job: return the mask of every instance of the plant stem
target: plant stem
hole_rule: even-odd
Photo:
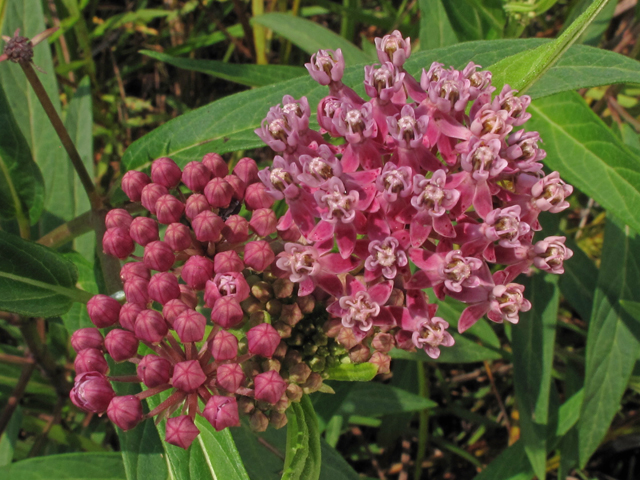
[[[419,412],[419,431],[418,444],[415,465],[415,473],[414,478],[417,479],[421,478],[422,470],[422,463],[425,456],[428,439],[429,415],[429,411],[426,409]],[[426,362],[418,362],[418,377],[419,395],[424,398],[429,399],[429,383],[427,377]]]
[[[266,65],[268,62],[266,52],[266,28],[254,22],[253,27],[253,37],[256,56],[256,63],[259,65]],[[264,0],[252,0],[252,12],[253,18],[264,14]]]
[[[28,383],[35,368],[35,362],[31,359],[24,359],[27,361],[24,365],[17,383],[14,388],[0,416],[0,437],[7,426],[25,391]]]
[[[31,64],[27,62],[21,62],[19,63],[58,135],[74,167],[89,198],[91,204],[92,210],[99,210],[102,206],[102,201],[84,164],[58,113],[52,103],[37,75]]]

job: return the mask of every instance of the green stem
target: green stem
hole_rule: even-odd
[[[92,210],[99,210],[102,206],[102,201],[82,160],[59,115],[44,88],[31,64],[26,62],[19,62],[20,65],[53,126],[70,158],[73,165],[88,196],[91,204]]]
[[[419,434],[417,452],[415,466],[415,473],[414,478],[417,479],[421,478],[422,470],[422,463],[425,456],[428,441],[429,427],[429,410],[426,409],[419,412]],[[427,377],[427,362],[418,362],[418,377],[419,395],[426,399],[429,399],[429,383]]]
[[[256,63],[259,65],[264,65],[268,64],[266,52],[266,28],[254,22],[253,27],[253,36],[256,55]],[[264,0],[252,0],[252,12],[253,18],[264,14]]]

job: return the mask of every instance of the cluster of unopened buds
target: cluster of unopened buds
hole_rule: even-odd
[[[494,322],[518,323],[519,313],[532,307],[514,278],[535,268],[553,273],[563,273],[563,261],[572,255],[561,236],[532,242],[540,211],[556,213],[566,209],[572,189],[554,172],[545,176],[540,161],[545,157],[537,132],[513,131],[527,122],[529,99],[506,86],[492,99],[491,73],[471,63],[461,71],[434,63],[418,82],[402,68],[410,53],[410,43],[397,32],[375,41],[381,65],[364,67],[367,102],[341,82],[344,64],[340,50],[318,52],[306,66],[313,78],[330,89],[316,110],[320,131],[310,129],[311,110],[306,98],[284,97],[283,104],[271,108],[257,135],[277,153],[271,166],[259,171],[255,161],[243,157],[229,174],[228,164],[216,153],[187,164],[182,170],[168,157],[153,161],[150,175],[132,170],[124,175],[121,186],[132,202],[139,202],[152,215],[133,218],[125,209],[114,209],[106,216],[105,252],[127,261],[121,269],[126,304],[99,294],[88,303],[88,313],[96,327],[109,329],[105,336],[96,328],[81,329],[72,336],[77,377],[71,398],[81,409],[107,414],[120,429],[131,429],[146,417],[166,418],[166,441],[186,449],[198,434],[194,416],[201,414],[217,430],[239,424],[239,414],[247,414],[254,430],[286,425],[286,408],[307,393],[330,390],[323,382],[331,368],[344,364],[370,362],[382,373],[389,373],[390,349],[423,350],[433,359],[454,342],[445,320],[436,316],[437,304],[430,303],[424,289],[432,288],[437,299],[452,298],[468,304],[457,324],[461,333],[485,315]],[[137,376],[109,377],[105,351],[116,362],[129,361],[137,365]],[[138,395],[116,396],[110,381],[138,381],[146,386]],[[140,400],[166,391],[163,401],[145,415]],[[272,207],[275,201],[286,202],[287,211],[278,219]]]

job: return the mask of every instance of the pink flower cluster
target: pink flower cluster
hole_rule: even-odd
[[[166,418],[166,441],[186,449],[200,432],[195,423],[196,414],[202,415],[217,430],[239,425],[239,414],[249,415],[252,427],[261,432],[270,423],[279,429],[287,423],[285,412],[291,401],[299,401],[303,394],[323,389],[324,369],[348,353],[334,345],[329,353],[329,339],[321,329],[326,318],[309,316],[316,308],[315,296],[295,297],[293,283],[269,273],[281,241],[275,236],[277,219],[271,208],[273,199],[259,181],[257,164],[249,157],[239,161],[230,175],[225,161],[218,154],[206,154],[201,162],[191,162],[181,170],[169,157],[153,161],[150,176],[133,170],[123,176],[122,188],[132,201],[141,203],[152,216],[132,217],[125,209],[114,209],[107,214],[103,251],[125,261],[121,271],[126,304],[106,295],[95,295],[87,304],[88,315],[97,328],[83,328],[74,333],[70,342],[77,353],[75,361],[76,379],[70,396],[74,404],[87,411],[107,414],[112,422],[126,431],[148,417]],[[110,376],[105,352],[116,362],[130,361],[136,365],[137,375]],[[115,381],[143,383],[145,389],[137,395],[116,396],[111,383]],[[164,392],[171,393],[145,415],[141,400]],[[105,336],[98,329],[108,329]]]
[[[340,50],[318,52],[306,66],[314,79],[329,87],[329,95],[319,102],[317,116],[320,132],[310,128],[311,111],[307,100],[285,96],[282,105],[272,107],[257,134],[278,154],[270,167],[260,171],[252,158],[242,158],[230,173],[226,161],[212,153],[181,168],[169,158],[156,159],[149,175],[133,170],[124,175],[121,186],[132,202],[140,202],[149,214],[134,218],[124,209],[114,209],[107,214],[103,251],[127,262],[121,268],[126,303],[98,294],[86,305],[95,328],[80,329],[72,336],[77,377],[70,397],[76,405],[91,412],[104,413],[121,429],[131,429],[146,417],[166,418],[166,441],[186,449],[197,436],[196,415],[201,415],[217,430],[239,424],[239,414],[247,414],[255,430],[286,424],[285,410],[305,393],[331,390],[322,383],[332,368],[347,363],[371,362],[381,374],[389,372],[389,351],[395,347],[407,350],[423,349],[433,359],[454,342],[445,320],[436,316],[437,305],[430,303],[424,289],[432,287],[439,300],[448,296],[468,304],[457,324],[461,333],[484,315],[496,322],[518,323],[519,312],[531,308],[515,278],[532,267],[554,273],[563,273],[563,261],[572,255],[560,236],[532,243],[540,211],[562,212],[572,191],[555,173],[543,175],[538,133],[513,129],[527,122],[529,97],[519,97],[507,86],[492,100],[491,74],[472,63],[460,71],[434,63],[418,82],[402,68],[410,53],[410,42],[397,32],[375,41],[381,65],[364,67],[367,102],[341,81],[344,64]],[[110,377],[105,352],[115,361],[135,363],[137,375]],[[116,396],[111,381],[139,382],[146,388],[137,395]],[[144,413],[141,400],[159,394],[165,395],[150,412]],[[277,199],[289,207],[279,220],[271,208]]]
[[[329,95],[320,101],[317,110],[318,132],[310,128],[311,111],[307,99],[285,96],[282,104],[271,108],[257,135],[278,154],[270,167],[258,174],[273,199],[284,199],[289,208],[276,227],[288,242],[276,261],[276,275],[299,284],[298,296],[321,289],[333,298],[327,309],[333,320],[338,341],[350,349],[371,342],[380,333],[387,334],[387,344],[406,349],[418,348],[437,359],[440,347],[454,344],[445,320],[435,316],[437,306],[429,303],[423,289],[432,288],[439,299],[448,296],[468,304],[457,324],[462,333],[486,314],[491,321],[518,323],[519,312],[530,310],[531,304],[523,295],[524,287],[513,280],[533,266],[550,273],[563,273],[563,261],[572,255],[563,237],[550,237],[533,244],[534,232],[541,229],[537,219],[541,211],[556,213],[567,208],[572,187],[564,183],[557,172],[544,175],[539,133],[520,129],[529,118],[529,96],[519,96],[507,85],[492,99],[491,73],[470,62],[462,71],[434,62],[418,81],[402,68],[411,51],[410,41],[397,32],[375,41],[380,64],[364,67],[366,100],[341,82],[345,62],[340,51],[320,50],[306,66],[313,79],[329,88]],[[330,274],[326,265],[347,273],[343,283]],[[329,259],[335,245],[342,261]]]

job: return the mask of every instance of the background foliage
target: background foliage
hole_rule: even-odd
[[[405,68],[416,76],[434,60],[460,68],[471,60],[494,71],[494,83],[516,85],[532,97],[530,129],[540,132],[547,155],[545,163],[577,188],[560,220],[542,219],[545,234],[564,234],[575,253],[561,278],[537,274],[527,280],[527,291],[534,307],[515,328],[479,321],[435,362],[422,353],[394,352],[393,373],[370,383],[346,382],[336,372],[332,395],[317,393],[290,411],[289,429],[254,435],[248,426],[218,433],[203,423],[198,443],[186,452],[159,442],[164,432],[149,421],[123,434],[104,419],[77,410],[66,400],[73,369],[69,334],[90,323],[82,302],[97,292],[112,293],[96,245],[88,200],[59,140],[18,65],[0,62],[0,311],[0,432],[0,471],[4,478],[116,479],[177,478],[271,479],[444,478],[510,479],[553,478],[640,478],[637,407],[640,390],[640,232],[640,41],[640,9],[636,1],[544,0],[304,0],[227,0],[0,0],[0,32],[9,36],[18,28],[29,38],[51,26],[61,27],[46,46],[37,47],[33,63],[45,72],[39,75],[107,205],[116,206],[126,200],[118,184],[125,170],[147,168],[152,159],[168,155],[182,166],[210,151],[223,152],[231,164],[246,154],[267,163],[271,154],[253,133],[269,108],[287,94],[308,97],[312,106],[327,92],[308,78],[302,64],[319,48],[342,48],[347,64],[344,81],[361,92],[362,64],[376,60],[373,38],[397,29],[412,39],[413,54]],[[455,326],[462,306],[451,301],[440,304],[439,314]],[[596,16],[592,23],[573,23],[585,11]]]

